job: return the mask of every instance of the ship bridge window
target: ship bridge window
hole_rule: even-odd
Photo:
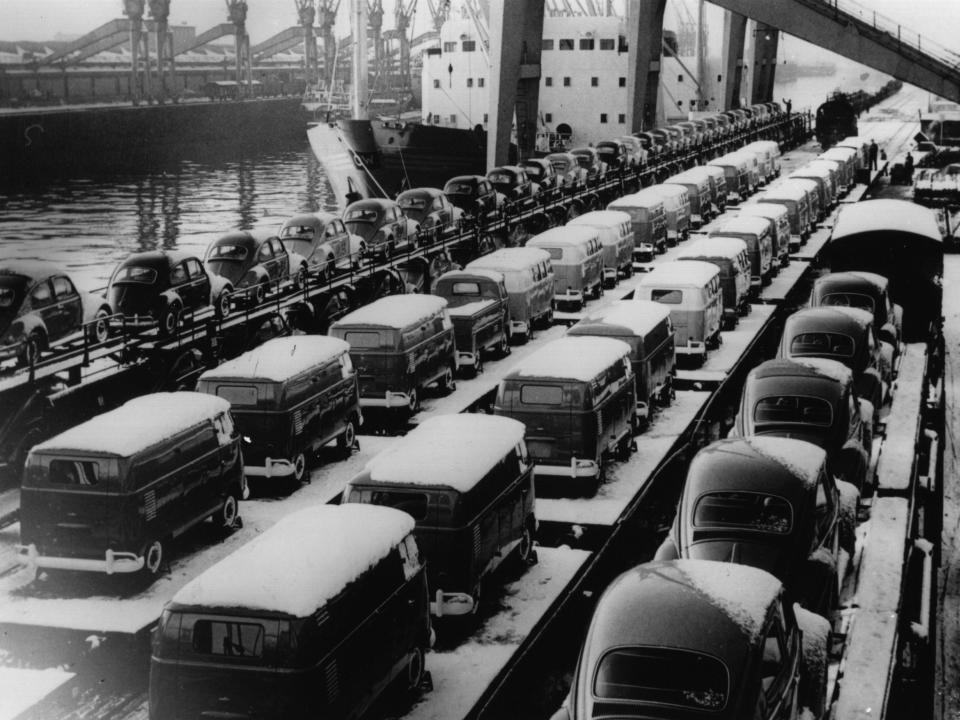
[[[474,52],[476,49],[476,41],[472,40],[465,40],[462,44],[462,48],[463,52]]]
[[[591,86],[594,87],[598,87],[598,77],[591,77]]]
[[[544,121],[548,123],[552,122],[553,118],[552,117],[552,113],[545,113]]]
[[[561,38],[559,41],[559,50],[564,51],[573,51],[575,48],[575,44],[573,38]]]
[[[626,87],[626,77],[619,77],[618,79],[618,83],[619,87]]]
[[[593,38],[581,38],[579,45],[580,50],[595,50],[595,42]]]
[[[434,79],[433,82],[433,86],[435,89],[439,89],[440,87],[440,80],[438,79]]]
[[[607,123],[608,121],[608,117],[607,113],[601,113],[600,116],[600,122],[603,123]]]
[[[571,79],[568,75],[563,78],[563,83],[564,87],[570,87],[571,85]]]
[[[545,86],[548,87],[552,87],[553,83],[553,79],[551,76],[547,76],[546,78],[545,76]]]
[[[542,41],[542,45],[541,49],[544,51],[550,50],[550,51],[554,50],[554,41],[551,37],[551,39],[544,38]]]
[[[618,123],[621,124],[625,124],[625,114],[621,113],[619,114],[618,115]]]
[[[444,42],[443,47],[443,52],[447,53],[451,53],[456,51],[457,42]]]
[[[482,78],[482,77],[477,79],[477,86],[481,88],[485,86],[485,78]]]
[[[601,38],[599,46],[600,50],[615,50],[615,40],[611,38]]]
[[[466,84],[468,88],[472,88],[474,83],[473,78],[467,78],[467,80]]]

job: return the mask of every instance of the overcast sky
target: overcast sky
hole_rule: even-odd
[[[83,34],[114,18],[122,17],[122,0],[0,0],[0,40],[38,40],[53,39],[59,34],[74,36]],[[874,10],[907,27],[960,52],[960,0],[860,0],[860,6]],[[298,24],[294,0],[249,0],[248,28],[253,44],[261,41],[286,28]],[[228,20],[224,0],[172,0],[170,17],[173,24],[187,24],[196,26],[199,32]],[[415,26],[418,32],[429,27],[430,19],[426,0],[419,0]],[[346,33],[350,0],[341,0],[339,27]],[[387,11],[383,26],[393,27],[392,10],[396,0],[383,0]],[[848,0],[840,0],[841,5],[853,4]],[[692,8],[695,0],[687,0]],[[616,4],[623,8],[623,0]]]

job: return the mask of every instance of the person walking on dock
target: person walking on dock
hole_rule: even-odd
[[[912,180],[914,167],[914,162],[912,154],[908,151],[906,155],[904,166],[905,173],[906,179],[906,184],[912,184]]]
[[[875,140],[871,140],[871,143],[869,147],[870,170],[878,170],[878,153],[879,149],[877,144],[876,144]]]

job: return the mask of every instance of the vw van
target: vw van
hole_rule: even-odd
[[[796,187],[803,190],[807,198],[807,203],[809,210],[809,230],[811,234],[817,228],[817,223],[823,220],[825,216],[825,209],[821,206],[820,199],[820,187],[815,181],[806,179],[794,178],[789,178],[779,181],[779,185],[787,188]]]
[[[607,205],[606,210],[616,210],[625,212],[631,216],[633,224],[635,246],[634,251],[634,265],[651,261],[655,255],[666,251],[667,237],[666,214],[664,200],[658,194],[649,192],[649,188],[620,198]]]
[[[325,336],[300,335],[274,338],[255,348],[202,374],[198,382],[197,391],[223,398],[230,402],[235,422],[243,439],[244,470],[247,477],[284,478],[298,484],[305,476],[309,459],[324,445],[336,439],[342,451],[349,453],[354,444],[356,432],[362,422],[357,381],[349,353],[350,347],[345,341]]]
[[[732,329],[738,324],[740,315],[745,315],[750,311],[751,268],[747,245],[743,239],[736,237],[712,236],[696,240],[677,256],[677,260],[696,260],[712,263],[720,269],[720,283],[722,292],[724,329]]]
[[[343,503],[362,503],[394,507],[411,515],[416,523],[414,534],[426,561],[431,613],[437,617],[476,615],[484,586],[491,582],[491,575],[505,560],[516,558],[522,567],[533,561],[536,527],[533,471],[524,442],[524,424],[509,418],[478,414],[463,413],[430,417],[385,451],[374,457],[343,491]]]
[[[841,163],[837,161],[817,158],[809,162],[804,166],[811,169],[826,170],[829,174],[830,180],[832,184],[835,198],[838,202],[846,193],[846,188],[842,181],[842,172]]]
[[[347,342],[350,347],[350,356],[358,377],[361,407],[397,409],[413,413],[419,409],[420,392],[428,385],[435,383],[443,390],[452,391],[455,387],[456,358],[453,326],[447,312],[447,303],[443,298],[431,295],[398,295],[381,298],[342,317],[331,325],[330,335]]]
[[[764,170],[758,153],[744,148],[740,148],[728,156],[734,159],[742,158],[746,162],[748,175],[748,195],[751,195],[759,189]]]
[[[837,204],[838,200],[830,171],[825,168],[809,163],[790,173],[788,178],[810,180],[816,183],[817,187],[819,204],[824,214]]]
[[[739,203],[749,195],[750,189],[750,183],[748,165],[745,158],[728,154],[710,161],[707,165],[721,168],[724,172],[726,183],[726,203]]]
[[[870,169],[869,149],[870,143],[869,139],[859,136],[848,136],[836,143],[835,147],[853,149],[856,153],[856,166],[857,174],[856,178],[858,182],[869,183]]]
[[[145,394],[34,446],[27,457],[21,491],[19,557],[31,567],[107,573],[134,573],[142,570],[145,576],[155,578],[162,571],[170,541],[209,517],[229,531],[239,520],[238,503],[246,494],[239,434],[234,426],[228,400],[194,392]]]
[[[502,273],[508,296],[508,305],[510,313],[510,329],[512,336],[520,338],[525,342],[533,337],[535,323],[547,326],[552,323],[555,285],[550,253],[542,248],[503,248],[474,260],[465,267],[466,271],[490,270]]]
[[[737,210],[738,215],[761,217],[767,219],[770,225],[772,244],[772,262],[775,267],[783,268],[789,265],[790,239],[791,232],[790,227],[789,213],[786,207],[771,203],[755,203],[751,201],[740,206]]]
[[[440,276],[434,284],[433,294],[443,297],[448,303],[448,313],[453,324],[458,366],[461,370],[468,369],[475,375],[482,371],[484,354],[491,351],[503,356],[509,355],[510,323],[509,301],[503,274],[493,270],[452,270]]]
[[[631,216],[627,213],[619,211],[605,211],[601,210],[586,213],[570,220],[567,226],[584,226],[597,229],[603,249],[603,275],[605,287],[611,288],[616,285],[620,276],[629,277],[633,274],[634,232]]]
[[[744,149],[757,150],[765,153],[768,159],[768,173],[766,181],[770,182],[781,175],[781,165],[780,161],[781,155],[779,144],[773,140],[758,140],[746,145]]]
[[[630,345],[620,340],[604,337],[565,337],[549,343],[517,364],[501,381],[497,391],[494,414],[520,420],[526,427],[527,448],[535,467],[538,495],[557,494],[593,494],[604,480],[607,460],[614,453],[624,460],[632,452],[633,432],[636,425],[636,399]]]
[[[772,235],[769,222],[766,218],[745,216],[741,215],[726,219],[710,232],[710,236],[737,237],[743,239],[747,246],[751,264],[751,272],[750,279],[752,294],[758,295],[761,287],[770,283],[774,274]]]
[[[588,294],[597,299],[603,294],[603,249],[597,228],[589,226],[566,226],[552,228],[536,235],[527,241],[526,247],[544,250],[549,253],[554,275],[554,305],[558,311],[579,311],[584,306]]]
[[[787,209],[790,226],[790,239],[789,248],[790,252],[797,252],[810,236],[810,220],[807,193],[801,188],[784,185],[779,183],[766,189],[755,198],[757,203],[781,205]]]
[[[689,237],[690,216],[691,210],[688,190],[683,186],[674,184],[657,184],[645,189],[645,192],[650,192],[663,198],[666,213],[667,233],[667,246],[675,246]]]
[[[845,190],[851,189],[857,183],[858,153],[854,148],[840,147],[835,146],[817,156],[817,160],[827,160],[839,162],[842,166],[842,174]]]
[[[720,325],[722,313],[722,297],[720,285],[720,270],[716,265],[702,261],[684,260],[660,264],[642,278],[634,294],[634,299],[659,302],[669,307],[671,320],[676,334],[676,351],[677,355],[690,356],[701,365],[706,359],[708,348],[716,347],[719,342]]]
[[[707,164],[695,168],[691,168],[688,172],[692,171],[701,172],[709,176],[712,190],[714,216],[718,215],[724,212],[726,207],[727,187],[725,170],[721,167]]]
[[[414,520],[404,512],[390,508],[355,505],[320,505],[297,510],[186,584],[165,607],[153,636],[149,688],[149,713],[152,720],[176,720],[190,718],[358,718],[389,689],[418,691],[425,675],[425,655],[432,641],[425,567],[413,534]]]
[[[710,176],[700,168],[691,168],[691,169],[669,177],[664,181],[663,185],[677,185],[687,189],[690,208],[690,222],[694,229],[698,229],[713,218],[714,212],[712,208],[713,198],[713,191]]]
[[[626,342],[631,348],[630,356],[636,386],[637,414],[641,420],[649,419],[654,405],[669,405],[673,394],[673,378],[675,374],[675,360],[674,332],[668,307],[657,302],[622,300],[592,312],[569,329],[568,336],[590,336],[611,337]]]

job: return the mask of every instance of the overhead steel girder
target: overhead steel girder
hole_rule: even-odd
[[[758,21],[809,42],[954,102],[960,102],[960,68],[924,52],[873,26],[870,18],[862,18],[851,15],[822,0],[710,0],[715,5]]]

